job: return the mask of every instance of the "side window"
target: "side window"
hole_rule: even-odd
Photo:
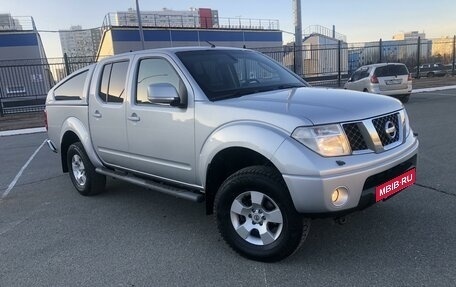
[[[358,71],[355,71],[351,78],[352,78],[352,81],[358,81],[361,77],[361,70],[356,70]]]
[[[122,61],[108,64],[104,66],[101,78],[101,82],[99,90],[98,95],[101,100],[106,103],[122,103],[124,100],[125,92],[126,74],[127,76],[129,61]]]
[[[367,69],[363,69],[365,70],[362,70],[360,75],[360,79],[363,79],[369,76],[369,70]]]
[[[54,96],[55,100],[82,100],[83,91],[86,79],[88,74],[88,69],[72,77],[59,86],[54,90]]]
[[[109,64],[104,66],[102,74],[102,78],[100,88],[98,95],[101,100],[105,103],[107,102],[107,98],[109,81],[112,65],[113,64]]]
[[[148,87],[152,84],[163,83],[167,83],[172,85],[176,90],[181,97],[186,93],[186,90],[184,84],[179,76],[170,63],[166,60],[162,58],[151,58],[147,59],[140,60],[137,78],[136,93],[136,103],[141,104],[149,104],[148,97]]]

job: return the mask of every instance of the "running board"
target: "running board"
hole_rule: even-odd
[[[137,177],[129,174],[114,171],[104,168],[96,168],[96,172],[104,175],[108,176],[140,186],[160,192],[166,194],[179,198],[189,200],[195,202],[200,202],[204,201],[204,195],[193,192],[188,190],[175,187]]]

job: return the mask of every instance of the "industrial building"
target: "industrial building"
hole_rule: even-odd
[[[46,58],[40,37],[37,31],[32,17],[14,17],[9,14],[0,14],[0,113],[3,114],[24,111],[23,112],[43,109],[45,96],[54,83]]]
[[[218,12],[207,8],[200,8],[187,11],[176,11],[167,9],[162,11],[141,11],[141,18],[143,29],[145,49],[184,46],[211,46],[209,45],[236,47],[258,48],[282,46],[282,33],[279,28],[278,20],[260,19],[226,18],[219,17]],[[139,32],[136,11],[130,10],[126,12],[110,13],[105,17],[102,28],[103,34],[98,55],[102,57],[142,49],[141,39]]]

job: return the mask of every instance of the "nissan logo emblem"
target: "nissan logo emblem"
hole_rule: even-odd
[[[396,133],[397,131],[395,126],[393,122],[391,121],[387,121],[385,125],[385,132],[390,139],[392,140],[396,137]]]

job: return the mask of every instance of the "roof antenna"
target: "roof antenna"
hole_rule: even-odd
[[[211,47],[211,48],[215,48],[216,47],[215,44],[212,43],[208,41],[205,41],[212,46]]]

